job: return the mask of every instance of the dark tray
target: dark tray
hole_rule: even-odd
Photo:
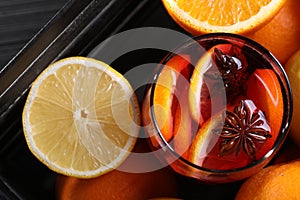
[[[168,15],[160,0],[70,0],[57,14],[16,56],[9,64],[0,71],[0,192],[0,199],[55,199],[55,182],[57,175],[42,164],[32,155],[26,145],[21,126],[21,115],[28,90],[32,82],[42,70],[52,62],[65,57],[78,55],[85,56],[90,56],[90,52],[100,43],[114,34],[140,27],[160,27],[178,31],[187,35]],[[187,199],[201,198],[220,199],[233,199],[241,183],[214,185],[203,184],[178,177],[181,190],[180,191],[181,197]],[[145,63],[158,63],[166,53],[164,50],[145,48],[145,50],[130,52],[109,64],[124,74],[133,67]],[[143,80],[148,79],[151,72],[148,67],[143,77],[138,77]],[[140,103],[143,96],[143,86],[137,90]],[[132,77],[128,77],[129,81],[133,83]],[[169,38],[161,37],[162,41]],[[150,36],[145,35],[145,41]]]

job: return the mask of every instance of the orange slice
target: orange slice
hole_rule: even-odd
[[[195,130],[196,126],[193,126],[193,120],[190,113],[190,107],[188,103],[188,91],[189,87],[186,87],[181,91],[182,93],[179,98],[179,103],[176,108],[174,122],[174,149],[178,154],[186,159],[188,159],[188,150],[192,142],[193,137],[196,135],[197,130]]]
[[[206,73],[211,70],[219,71],[214,61],[213,56],[214,49],[218,48],[225,52],[223,53],[228,53],[233,45],[230,44],[221,44],[213,47],[206,52],[200,59],[197,63],[195,67],[192,75],[190,80],[189,101],[191,115],[195,121],[201,125],[209,118],[210,118],[212,114],[217,112],[222,109],[226,100],[225,88],[220,88],[217,96],[213,97],[212,96],[213,83],[209,81],[206,81],[205,76]],[[219,74],[220,78],[222,76]]]
[[[192,1],[188,0],[162,0],[163,4],[170,15],[182,28],[195,35],[212,32],[220,32],[243,33],[255,30],[271,20],[284,4],[286,0],[241,0],[237,1],[219,0],[196,0]]]
[[[161,132],[166,140],[169,141],[173,136],[173,125],[174,121],[173,117],[174,109],[176,109],[176,102],[178,98],[178,91],[181,91],[178,88],[182,87],[181,82],[187,82],[187,77],[188,71],[187,66],[189,65],[190,57],[186,55],[176,55],[169,60],[164,67],[160,73],[155,87],[153,101],[154,105],[154,112],[158,127],[159,127]]]
[[[262,158],[271,147],[267,144],[275,140],[273,140],[268,131],[270,130],[269,126],[265,120],[265,117],[262,111],[258,109],[252,100],[244,99],[244,97],[240,97],[236,106],[228,106],[226,110],[226,115],[223,115],[222,112],[215,115],[210,119],[205,122],[198,132],[191,146],[190,155],[190,161],[198,165],[209,169],[222,170],[230,170],[246,166],[254,161]],[[267,131],[266,134],[262,134],[263,129]],[[243,115],[247,117],[242,121]],[[256,131],[250,131],[251,128]]]
[[[204,161],[206,160],[208,155],[218,143],[218,138],[219,138],[217,134],[214,134],[214,130],[220,128],[221,122],[224,121],[224,118],[221,111],[211,118],[205,122],[202,126],[198,131],[194,139],[193,140],[191,147],[189,151],[189,160],[193,163],[199,165],[197,166],[202,166],[204,165]]]
[[[34,82],[29,93],[23,112],[23,128],[26,140],[30,150],[39,160],[55,172],[70,176],[85,178],[89,178],[98,176],[114,169],[120,165],[130,153],[134,146],[139,132],[140,111],[138,102],[133,90],[127,80],[120,74],[111,67],[100,61],[93,59],[81,57],[71,57],[56,62],[52,64],[43,71]]]
[[[265,149],[258,151],[258,157],[262,157],[273,145],[279,133],[282,122],[284,109],[283,104],[283,99],[282,94],[280,90],[281,86],[276,75],[273,70],[267,69],[257,69],[250,77],[248,82],[246,92],[247,90],[247,98],[252,99],[258,108],[264,112],[271,129],[272,138],[267,141],[263,147]]]

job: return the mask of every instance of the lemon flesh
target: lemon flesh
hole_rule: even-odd
[[[26,140],[30,150],[37,158],[55,172],[71,176],[85,178],[94,177],[109,171],[119,166],[132,150],[139,132],[140,113],[137,99],[128,81],[120,74],[109,66],[102,62],[94,59],[81,57],[70,57],[56,62],[52,64],[42,72],[34,82],[27,98],[23,112],[23,128]]]

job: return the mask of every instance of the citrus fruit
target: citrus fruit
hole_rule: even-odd
[[[239,81],[235,80],[230,80],[227,77],[228,82],[224,83],[225,78],[223,77],[235,73],[228,69],[227,70],[228,65],[224,67],[222,62],[221,64],[217,63],[216,54],[217,49],[224,54],[221,57],[225,55],[232,56],[241,57],[240,55],[236,56],[235,53],[241,49],[231,44],[219,44],[209,49],[199,60],[196,65],[190,80],[189,101],[191,115],[196,122],[199,122],[199,125],[203,124],[210,116],[216,113],[224,108],[226,103],[226,94],[227,90],[231,90],[229,92],[231,95],[239,90],[232,84],[239,83]],[[238,77],[237,72],[235,77]]]
[[[247,154],[241,149],[238,153],[236,150],[236,145],[226,146],[221,147],[222,141],[220,134],[223,127],[223,123],[225,120],[225,116],[222,111],[214,115],[208,120],[202,126],[198,131],[192,143],[189,153],[189,159],[192,163],[196,164],[205,168],[217,170],[227,170],[234,169],[246,166],[250,162],[252,162]],[[229,106],[226,110],[231,111],[233,110],[233,106]],[[230,152],[228,153],[221,153],[224,152]]]
[[[300,79],[300,50],[299,50],[291,56],[288,60],[285,66],[285,68],[291,87],[293,95],[293,110],[292,123],[291,121],[289,135],[295,143],[299,146],[300,146],[300,123],[299,125],[300,117],[300,89],[299,85]]]
[[[176,198],[178,195],[178,184],[177,186],[176,178],[171,170],[167,168],[163,168],[150,172],[143,172],[135,173],[120,171],[117,169],[95,178],[89,179],[81,179],[67,176],[59,175],[56,182],[56,196],[58,200],[77,200],[87,199],[96,200],[105,199],[116,200],[133,199],[131,200],[139,199],[144,200],[154,198],[165,197]],[[148,152],[148,148],[145,144],[138,141],[133,151]],[[123,165],[130,165],[131,160],[126,159],[120,167]],[[132,155],[130,154],[128,158]]]
[[[188,91],[189,87],[187,87],[182,89],[181,91],[182,95],[180,95],[179,100],[179,102],[176,108],[174,116],[174,136],[173,140],[174,144],[174,148],[175,152],[179,154],[181,156],[187,159],[188,157],[188,150],[191,144],[192,140],[192,139],[196,133],[196,129],[193,125],[193,121],[190,112],[190,108],[188,100]]]
[[[267,140],[260,151],[258,151],[258,157],[263,157],[273,146],[277,137],[280,132],[280,130],[284,113],[283,98],[281,91],[281,87],[277,77],[274,71],[270,69],[256,69],[249,79],[247,83],[246,90],[247,92],[246,97],[253,100],[255,104],[259,109],[263,111],[266,117],[271,130],[272,137]]]
[[[300,49],[300,15],[299,11],[300,9],[300,5],[298,0],[286,0],[286,2],[280,10],[274,17],[274,18],[265,25],[255,32],[248,35],[247,36],[259,43],[268,49],[281,63],[281,64],[285,64],[289,57],[299,49]]]
[[[257,108],[253,101],[240,96],[235,105],[228,105],[225,111],[222,111],[213,116],[203,124],[200,128],[192,143],[190,151],[190,161],[205,168],[219,170],[230,170],[244,167],[262,158],[265,154],[266,150],[270,150],[269,141],[271,136],[270,132],[270,128],[268,125],[263,112]]]
[[[207,154],[212,151],[213,147],[215,146],[218,141],[218,135],[213,133],[215,129],[221,128],[220,126],[222,121],[224,121],[224,119],[222,113],[223,112],[219,112],[204,123],[199,129],[195,137],[194,138],[189,151],[189,156],[188,160],[195,164],[199,166],[203,166],[204,162],[207,158]],[[220,158],[217,159],[220,160]]]
[[[43,71],[33,83],[26,101],[23,112],[23,128],[26,140],[30,150],[40,161],[56,172],[71,176],[86,178],[94,177],[109,171],[115,168],[122,163],[134,146],[139,130],[140,113],[137,99],[129,83],[123,76],[103,62],[94,59],[81,57],[70,57],[58,61],[52,64]]]
[[[189,103],[190,107],[191,115],[193,118],[197,123],[202,124],[210,117],[211,113],[211,109],[210,92],[208,87],[204,80],[204,74],[213,66],[212,63],[213,63],[212,56],[212,51],[208,51],[203,55],[197,63],[193,72],[190,80],[189,99]]]
[[[266,167],[245,181],[240,188],[236,196],[235,200],[246,200],[250,199],[257,200],[282,200],[299,199],[300,195],[300,189],[299,191],[300,183],[300,175],[299,177],[300,169],[300,161],[293,161],[283,164],[279,164]]]
[[[237,1],[217,0],[213,1],[207,0],[198,0],[194,1],[184,0],[162,0],[163,4],[170,15],[182,28],[195,35],[212,32],[246,33],[260,27],[270,20],[278,12],[285,2],[285,0],[245,0]]]
[[[144,173],[131,173],[114,170],[103,175],[95,178],[89,179],[80,179],[75,177],[65,176],[60,175],[57,180],[57,190],[56,195],[58,200],[78,200],[87,199],[96,200],[109,199],[113,200],[134,199],[145,199],[163,196],[177,196],[177,188],[176,181],[174,177],[168,170],[164,168],[156,171]]]
[[[172,111],[176,109],[176,105],[180,89],[179,89],[182,85],[181,83],[187,82],[188,69],[187,66],[189,65],[190,57],[187,55],[176,55],[169,60],[165,65],[161,71],[157,80],[155,87],[153,99],[154,112],[156,121],[158,126],[166,141],[168,141],[172,138],[173,134],[173,125],[174,121]]]

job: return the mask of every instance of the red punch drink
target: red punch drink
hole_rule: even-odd
[[[188,42],[165,57],[159,66],[147,91],[143,105],[143,120],[146,130],[149,135],[149,142],[153,150],[162,161],[167,163],[177,172],[183,175],[211,182],[228,182],[242,179],[251,175],[266,165],[278,150],[285,139],[291,118],[292,108],[291,92],[288,80],[279,62],[265,49],[258,44],[246,38],[231,34],[217,33],[199,36]]]

